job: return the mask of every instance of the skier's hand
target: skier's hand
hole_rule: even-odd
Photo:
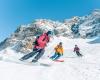
[[[47,43],[45,46],[47,47]]]

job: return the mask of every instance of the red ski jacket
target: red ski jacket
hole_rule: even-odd
[[[35,45],[34,48],[36,48],[39,49],[37,48],[41,49],[45,48],[46,44],[48,43],[50,39],[45,32],[44,34],[40,35],[38,39],[37,40],[38,45]]]

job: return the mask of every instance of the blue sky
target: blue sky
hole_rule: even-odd
[[[35,19],[43,18],[55,20],[59,20],[62,21],[63,19],[70,18],[74,16],[83,16],[89,13],[93,10],[96,9],[100,9],[100,0],[0,0],[0,41],[4,40],[7,37],[16,30],[16,29],[19,25],[24,24],[30,23]]]

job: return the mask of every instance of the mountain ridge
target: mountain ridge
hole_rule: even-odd
[[[22,25],[17,28],[13,34],[11,34],[11,36],[7,38],[3,41],[0,44],[0,50],[2,50],[8,47],[12,47],[14,49],[19,52],[26,53],[28,53],[26,52],[32,50],[32,44],[35,40],[36,36],[39,35],[44,32],[49,30],[52,31],[53,35],[58,36],[62,36],[70,38],[90,38],[98,36],[100,36],[100,9],[95,9],[94,11],[89,14],[85,16],[81,17],[76,16],[70,19],[66,19],[62,22],[57,21],[53,21],[49,19],[37,19],[35,20],[31,23],[26,25]]]

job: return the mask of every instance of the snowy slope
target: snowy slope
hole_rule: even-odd
[[[96,39],[70,39],[63,37],[54,37],[54,38],[46,48],[46,50],[45,55],[41,58],[39,62],[43,63],[50,64],[50,66],[46,66],[35,64],[31,65],[17,64],[13,62],[19,62],[19,58],[24,55],[17,53],[13,51],[9,48],[1,52],[0,57],[1,61],[0,62],[0,79],[3,80],[100,80],[100,56],[99,52],[100,48],[100,43],[96,44],[89,44],[89,42],[94,40]],[[62,63],[60,63],[54,62],[48,59],[47,55],[52,55],[54,51],[53,50],[54,46],[58,43],[60,42],[61,41],[63,42],[64,52],[64,56],[62,58],[66,61]],[[73,52],[73,48],[75,44],[78,44],[81,50],[81,53],[85,56],[81,58],[79,58]]]

